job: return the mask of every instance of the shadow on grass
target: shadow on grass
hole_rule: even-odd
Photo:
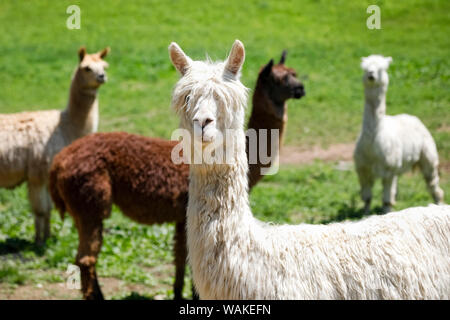
[[[17,238],[8,238],[4,241],[0,241],[0,255],[3,255],[19,253],[23,251],[32,251],[36,254],[40,256],[44,254],[46,246],[45,245],[39,246],[32,242],[28,240]]]
[[[383,209],[379,206],[373,208],[369,214],[365,214],[363,208],[357,208],[353,203],[351,204],[343,203],[338,210],[337,215],[324,220],[321,222],[325,224],[347,220],[358,220],[371,215],[379,215],[383,214]]]
[[[123,300],[153,300],[153,298],[148,296],[142,295],[138,293],[133,291],[129,295],[122,298],[120,299]]]

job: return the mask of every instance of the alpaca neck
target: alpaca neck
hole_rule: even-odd
[[[248,128],[257,129],[276,129],[280,130],[280,140],[282,138],[287,120],[287,105],[286,100],[277,101],[277,99],[270,97],[267,90],[262,84],[258,83],[255,89],[252,102],[253,106],[252,112],[248,124]],[[279,110],[279,112],[275,114],[274,110]]]
[[[249,164],[249,186],[250,190],[262,177],[260,169],[269,167],[278,157],[279,150],[283,142],[285,129],[287,122],[287,105],[286,100],[276,101],[277,99],[269,97],[268,90],[258,81],[253,97],[253,108],[248,125],[248,129],[256,129],[258,140],[258,151],[259,149],[259,129],[268,129],[267,142],[267,155],[272,159],[271,163],[264,165],[259,161],[259,156],[256,164]],[[276,148],[276,154],[272,154],[271,149],[271,139],[270,130],[275,130],[279,130],[278,148]],[[279,110],[279,112],[275,114],[274,110]],[[248,144],[247,146],[247,154],[248,152]]]
[[[187,212],[189,228],[192,232],[187,236],[193,239],[197,239],[204,242],[204,237],[212,237],[210,240],[214,242],[225,240],[225,237],[231,233],[236,232],[239,224],[241,228],[246,216],[248,218],[252,217],[248,200],[248,186],[247,173],[248,167],[245,149],[245,137],[242,129],[235,141],[235,152],[232,156],[232,164],[190,164],[190,171],[189,196],[189,203]],[[206,230],[210,230],[205,234],[200,234],[200,230]]]
[[[189,261],[192,268],[193,278],[201,298],[212,299],[227,297],[231,299],[239,298],[238,296],[230,295],[226,288],[216,287],[215,281],[221,282],[225,281],[232,286],[240,281],[233,275],[239,275],[239,266],[236,265],[234,257],[240,253],[236,249],[236,245],[246,248],[251,247],[254,242],[254,229],[258,227],[251,212],[248,200],[248,190],[247,171],[248,167],[245,149],[245,136],[243,130],[236,142],[236,151],[233,155],[236,163],[219,165],[191,164],[190,169],[187,216],[187,242],[189,250]],[[214,275],[207,271],[214,270]],[[240,262],[244,263],[245,256]]]
[[[79,68],[76,72],[71,84],[68,105],[66,109],[63,113],[63,116],[70,128],[70,134],[74,139],[96,131],[98,124],[98,99],[97,95],[98,87],[93,88],[85,86],[81,78]]]
[[[386,96],[387,86],[380,87],[365,87],[365,104],[363,122],[363,133],[371,134],[376,131],[381,121],[386,113]]]

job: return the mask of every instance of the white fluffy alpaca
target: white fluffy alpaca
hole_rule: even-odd
[[[190,164],[189,202],[187,212],[187,225],[189,257],[195,285],[202,299],[440,299],[450,299],[450,261],[449,256],[450,206],[436,206],[424,208],[415,208],[382,216],[374,216],[355,223],[339,223],[327,225],[285,225],[277,226],[260,222],[254,218],[249,207],[247,187],[247,166],[243,125],[246,100],[246,89],[239,80],[239,71],[244,61],[244,48],[242,42],[236,41],[226,62],[213,64],[208,62],[193,61],[173,42],[169,47],[170,57],[175,67],[182,75],[174,90],[172,103],[181,120],[179,125],[189,131],[205,150],[227,129],[235,130],[234,140],[224,140],[223,145],[228,149],[233,143],[232,164]]]
[[[0,188],[13,188],[26,181],[28,185],[28,194],[31,207],[35,217],[35,242],[42,243],[50,234],[50,215],[52,204],[47,188],[48,180],[48,173],[53,157],[63,148],[78,138],[96,131],[98,124],[98,89],[106,80],[105,68],[109,65],[102,59],[109,53],[109,47],[95,54],[88,54],[83,46],[78,52],[80,62],[73,76],[70,90],[68,106],[64,111],[52,110],[6,114],[0,114]]]
[[[372,55],[362,58],[361,66],[364,71],[363,81],[365,89],[365,104],[362,128],[354,153],[354,160],[361,187],[361,196],[365,204],[365,212],[369,213],[373,186],[375,178],[381,178],[383,185],[383,207],[385,212],[389,212],[395,203],[398,176],[416,165],[421,169],[429,190],[436,204],[443,204],[444,191],[439,187],[438,164],[439,160],[435,142],[427,129],[417,117],[405,114],[390,116],[386,115],[386,93],[389,81],[387,70],[392,61],[392,57],[384,57],[380,55]]]

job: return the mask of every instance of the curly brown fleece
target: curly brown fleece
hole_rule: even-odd
[[[79,234],[79,244],[76,262],[81,271],[82,292],[85,299],[102,299],[103,297],[97,278],[95,267],[102,244],[103,219],[109,217],[113,203],[117,205],[124,214],[139,223],[147,224],[175,222],[175,241],[174,248],[176,271],[174,290],[175,299],[181,299],[187,254],[185,229],[189,166],[185,164],[176,165],[171,160],[171,150],[179,142],[147,137],[120,132],[93,134],[78,140],[64,149],[54,158],[50,173],[50,192],[53,200],[62,217],[67,210],[73,218]],[[255,99],[250,122],[255,129],[264,128],[273,128],[272,122],[282,130],[286,121],[281,121],[268,109],[280,107],[271,101],[271,97],[275,84],[275,79],[264,86],[260,80],[254,94],[260,98]],[[268,71],[259,77],[285,77],[281,71],[282,65],[273,66],[274,72]],[[261,178],[253,169],[249,183],[250,188]],[[283,119],[285,111],[283,100],[281,115]],[[291,69],[286,68],[286,73],[292,73]],[[278,80],[279,86],[284,85]],[[261,92],[270,90],[271,93]]]
[[[175,287],[180,289],[175,292],[176,298],[181,298],[186,256],[185,233],[185,209],[187,202],[188,179],[189,167],[184,164],[177,165],[170,161],[170,154],[173,147],[177,142],[139,136],[121,132],[93,134],[78,140],[61,151],[54,159],[50,174],[50,193],[62,217],[66,209],[74,219],[79,235],[79,246],[76,261],[81,270],[82,288],[85,299],[103,299],[97,279],[95,268],[96,260],[102,244],[102,220],[109,217],[114,202],[124,214],[137,222],[145,224],[176,222],[175,255],[177,268]]]

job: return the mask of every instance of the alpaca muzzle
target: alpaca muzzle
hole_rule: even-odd
[[[195,138],[205,143],[205,142],[208,143],[213,141],[215,136],[216,131],[214,127],[214,120],[210,118],[205,118],[203,119],[194,119],[194,134]]]
[[[303,85],[300,85],[294,88],[294,93],[293,95],[295,99],[299,99],[304,96],[306,95],[306,93]]]
[[[106,74],[99,74],[96,79],[97,81],[97,82],[101,83],[105,83],[107,81],[107,77]]]

